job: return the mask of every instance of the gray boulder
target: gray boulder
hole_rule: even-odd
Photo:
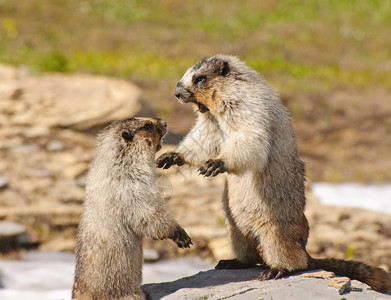
[[[319,278],[318,274],[323,272],[313,271],[313,277],[309,271],[305,276],[295,275],[277,280],[263,281],[263,282],[256,280],[262,268],[253,268],[243,270],[211,270],[170,282],[151,284],[147,284],[143,286],[143,290],[149,294],[152,300],[157,299],[162,299],[166,300],[175,299],[187,299],[191,300],[202,299],[214,300],[221,299],[249,300],[254,299],[274,300],[283,299],[361,299],[391,299],[391,295],[386,295],[378,293],[370,289],[366,284],[353,280],[345,279],[333,281],[330,275],[325,277],[329,279]]]

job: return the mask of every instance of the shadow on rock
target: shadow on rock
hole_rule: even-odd
[[[143,290],[150,295],[151,299],[160,299],[174,293],[179,290],[195,289],[199,288],[214,287],[215,291],[220,285],[222,292],[225,288],[224,285],[235,282],[245,282],[257,278],[261,270],[264,270],[260,267],[254,267],[256,268],[233,270],[209,270],[204,272],[200,272],[195,275],[179,279],[175,281],[169,282],[147,284],[143,285]]]

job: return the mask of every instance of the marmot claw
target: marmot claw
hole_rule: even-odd
[[[258,279],[262,281],[266,280],[275,279],[273,280],[278,279],[288,275],[289,273],[291,273],[286,270],[282,270],[274,268],[270,268],[272,269],[261,271],[259,276]]]
[[[174,165],[182,166],[185,162],[181,155],[179,153],[173,152],[167,152],[163,154],[156,160],[157,167],[160,168],[167,169]]]
[[[176,243],[179,248],[190,248],[190,244],[191,246],[192,244],[191,238],[188,235],[183,228],[178,225],[178,226],[173,234],[170,238]]]
[[[199,169],[198,170],[200,174],[208,177],[211,176],[213,177],[221,173],[223,173],[227,171],[227,170],[224,163],[221,159],[212,159],[203,163]]]

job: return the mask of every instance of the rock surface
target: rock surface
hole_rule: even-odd
[[[190,300],[203,299],[213,300],[222,299],[233,299],[237,300],[258,299],[272,300],[287,299],[315,299],[319,300],[324,299],[391,299],[391,295],[380,294],[370,289],[367,285],[355,280],[348,281],[351,287],[345,290],[327,285],[332,281],[331,279],[317,278],[318,274],[312,276],[311,273],[316,273],[319,271],[308,272],[306,277],[295,275],[277,280],[263,281],[263,282],[256,280],[260,272],[261,268],[254,268],[243,270],[210,270],[205,272],[201,272],[193,276],[180,279],[176,281],[144,285],[143,289],[150,295],[152,300],[157,299],[186,299]]]
[[[2,71],[11,67],[0,66],[0,80],[2,81],[0,88],[0,109],[3,113],[1,120],[2,125],[12,124],[18,126],[36,127],[43,132],[50,128],[72,128],[85,131],[97,126],[101,126],[114,120],[121,119],[137,114],[141,108],[141,90],[129,82],[119,79],[81,74],[74,74],[70,75],[56,74],[37,76],[31,76],[20,74],[16,68],[14,72]]]
[[[26,234],[26,227],[22,225],[15,222],[9,221],[0,221],[0,252],[8,252],[11,250],[20,248],[20,246],[25,240],[29,241],[29,237]]]
[[[26,232],[26,227],[22,225],[15,222],[9,221],[3,221],[1,222],[0,223],[0,238],[5,237],[15,237],[20,235]]]

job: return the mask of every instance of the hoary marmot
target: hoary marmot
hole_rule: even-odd
[[[114,299],[119,300],[146,299],[141,289],[142,275],[142,238],[146,236],[155,239],[173,239],[181,248],[190,246],[191,240],[185,231],[179,226],[166,206],[158,187],[155,160],[155,152],[161,148],[162,140],[166,132],[166,122],[160,119],[144,118],[132,118],[112,123],[98,135],[97,141],[96,154],[87,178],[86,193],[81,221],[78,229],[76,249],[76,268],[72,297],[81,300]]]
[[[186,71],[183,77],[175,86],[175,95],[181,103],[192,103],[197,111],[198,119],[195,125],[180,144],[175,152],[168,152],[160,156],[157,161],[158,167],[168,168],[172,165],[181,165],[185,163],[198,167],[201,174],[208,176],[215,176],[220,173],[227,173],[223,202],[230,239],[236,259],[220,261],[216,268],[241,268],[258,264],[266,264],[270,269],[261,272],[259,279],[279,278],[296,271],[321,268],[365,282],[377,291],[385,292],[391,288],[391,280],[384,270],[358,262],[330,259],[313,259],[306,251],[309,228],[304,211],[306,202],[304,185],[305,177],[305,167],[298,155],[295,135],[287,109],[282,104],[275,93],[257,72],[235,57],[223,54],[204,58]]]

